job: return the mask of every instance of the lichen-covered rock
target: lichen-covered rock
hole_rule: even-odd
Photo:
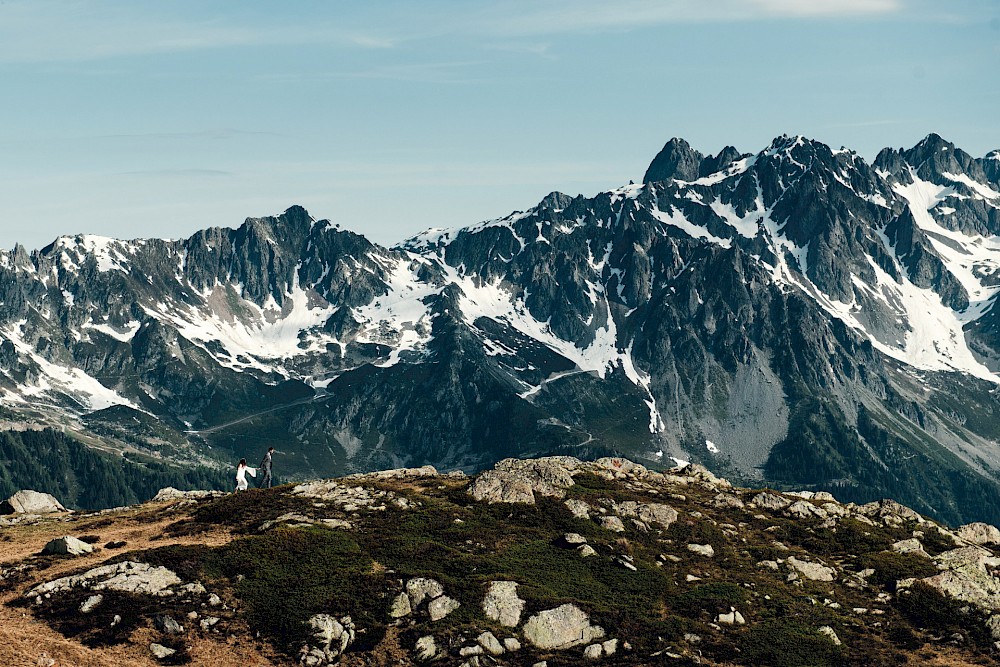
[[[565,489],[573,486],[572,472],[580,468],[580,461],[571,457],[546,457],[531,460],[507,459],[501,461],[491,470],[483,472],[475,478],[467,491],[475,500],[490,503],[512,503],[535,504],[535,493],[545,496],[562,498],[565,494]]]
[[[921,525],[927,521],[913,510],[893,500],[885,499],[856,507],[856,513],[869,518],[879,520],[886,525],[892,525],[897,526],[902,524],[906,521],[912,521]]]
[[[994,526],[981,522],[967,524],[959,527],[955,532],[960,538],[970,543],[980,545],[995,545],[1000,544],[1000,529]]]
[[[564,501],[564,506],[566,506],[576,519],[590,520],[590,513],[594,510],[589,504],[582,500],[570,498]]]
[[[982,610],[1000,610],[1000,580],[992,574],[992,570],[1000,565],[1000,559],[985,549],[973,546],[960,548],[939,554],[935,559],[938,568],[942,570],[939,574],[921,580],[947,596],[973,605]]]
[[[541,612],[530,617],[523,627],[524,638],[535,647],[543,650],[564,649],[587,644],[603,637],[605,633],[603,627],[591,625],[588,614],[572,604],[565,604],[555,608]]]
[[[918,538],[911,538],[910,539],[902,540],[892,544],[891,548],[893,552],[901,554],[913,554],[927,558],[931,558],[924,549]]]
[[[825,566],[821,564],[798,559],[794,555],[787,558],[786,563],[798,573],[809,580],[830,582],[834,580],[836,572],[834,568]]]
[[[712,505],[717,508],[724,509],[742,509],[745,507],[745,503],[736,495],[729,493],[719,493],[712,499]]]
[[[819,633],[825,636],[830,639],[832,643],[836,646],[842,646],[842,641],[841,641],[833,628],[829,626],[821,626],[818,630]]]
[[[83,588],[96,591],[105,590],[113,590],[144,595],[161,596],[170,594],[169,588],[183,582],[174,572],[164,567],[129,561],[97,567],[81,574],[64,577],[35,586],[26,593],[25,597],[30,599],[41,595],[62,593],[77,588]]]
[[[0,514],[48,514],[68,511],[53,495],[32,490],[22,490],[15,493],[2,503],[0,503]]]
[[[438,621],[444,618],[461,606],[458,601],[445,595],[442,595],[431,600],[428,604],[428,611],[431,621]]]
[[[602,516],[600,519],[600,524],[602,528],[614,532],[625,532],[625,527],[621,519],[616,516]]]
[[[505,653],[504,647],[492,632],[487,631],[480,634],[477,638],[477,642],[488,654],[495,656],[499,656]]]
[[[414,657],[419,661],[425,662],[432,660],[438,656],[439,651],[434,635],[427,635],[419,638],[416,642],[414,650]]]
[[[779,495],[767,492],[760,492],[750,502],[751,506],[774,511],[782,510],[792,504],[792,501]]]
[[[389,616],[394,619],[402,618],[411,614],[412,610],[410,599],[407,593],[403,592],[394,598],[390,606]]]
[[[174,655],[176,650],[154,642],[155,643],[150,643],[149,648],[152,655],[158,659],[162,660]]]
[[[693,553],[705,557],[714,557],[715,553],[714,549],[711,544],[696,544],[692,543],[687,545],[687,549]]]
[[[483,600],[482,607],[485,616],[491,620],[496,621],[507,627],[516,627],[519,623],[525,603],[517,594],[518,582],[510,581],[492,581]]]
[[[307,622],[307,627],[309,631],[309,638],[300,650],[299,662],[310,667],[319,667],[332,664],[342,655],[354,640],[356,635],[354,624],[349,616],[338,619],[328,614],[318,614],[311,617]]]
[[[788,516],[803,519],[818,518],[822,519],[827,517],[827,511],[810,503],[805,500],[800,500],[793,503],[783,511]]]
[[[658,524],[664,528],[668,528],[678,517],[677,511],[667,505],[658,503],[641,503],[633,501],[626,501],[615,505],[616,512],[623,517],[636,519],[646,524]]]
[[[198,500],[223,496],[226,492],[209,490],[196,490],[182,491],[172,487],[166,487],[159,490],[156,495],[152,498],[151,502],[160,502],[172,500]]]
[[[43,553],[57,555],[70,555],[75,556],[87,554],[93,551],[93,546],[72,536],[63,536],[50,541],[43,547]]]
[[[432,599],[440,596],[444,594],[444,588],[439,582],[433,579],[419,577],[408,580],[405,586],[412,608],[416,608],[423,603],[425,599]]]

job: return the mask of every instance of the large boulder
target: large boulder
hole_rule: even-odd
[[[0,514],[48,514],[68,511],[52,495],[31,490],[20,490],[0,504]]]
[[[74,556],[87,554],[93,552],[93,546],[72,536],[63,536],[49,541],[42,550],[44,554],[63,555],[70,555]]]
[[[528,619],[523,628],[524,638],[534,646],[542,650],[563,649],[589,644],[605,635],[604,629],[599,626],[591,625],[588,615],[573,604],[565,604],[556,608],[540,612]]]
[[[993,545],[1000,544],[1000,529],[994,526],[980,522],[976,522],[961,526],[955,531],[958,537],[970,543],[980,545]]]
[[[535,504],[535,493],[545,496],[561,498],[565,496],[565,489],[574,485],[572,475],[581,465],[580,461],[572,457],[558,456],[527,460],[513,459],[505,459],[496,464],[493,470],[486,471],[477,476],[470,486],[468,492],[475,500],[490,503],[512,503]]]
[[[519,598],[516,591],[518,584],[512,581],[492,581],[490,585],[482,604],[483,611],[486,617],[508,627],[516,627],[520,621],[521,615],[526,602]]]

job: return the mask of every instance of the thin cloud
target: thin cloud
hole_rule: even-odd
[[[71,2],[57,2],[53,0],[15,0],[0,3],[0,63],[44,63],[93,61],[111,58],[271,45],[322,43],[369,49],[385,49],[395,45],[394,39],[366,32],[341,30],[327,14],[318,16],[304,24],[266,25],[242,22],[229,16],[203,18],[168,12],[175,7],[168,3],[123,3],[104,0],[78,0]]]
[[[233,172],[223,170],[194,168],[187,168],[185,169],[155,169],[120,172],[119,175],[124,176],[155,177],[153,178],[174,177],[188,178],[191,177],[226,177],[234,175]]]
[[[622,0],[618,2],[563,0],[559,2],[541,3],[514,1],[496,5],[480,18],[479,29],[486,32],[511,36],[523,36],[578,32],[599,32],[673,23],[731,22],[770,19],[869,17],[897,12],[903,9],[902,0],[717,0],[711,3],[700,0]]]

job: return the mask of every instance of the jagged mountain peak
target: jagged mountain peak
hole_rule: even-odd
[[[686,140],[674,137],[668,141],[650,164],[643,178],[644,183],[675,179],[688,181],[697,179],[702,161],[704,157],[700,152],[692,148]]]

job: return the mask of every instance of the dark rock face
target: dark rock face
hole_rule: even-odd
[[[654,159],[647,170],[643,178],[644,183],[676,179],[689,181],[698,178],[704,156],[699,152],[694,150],[684,139],[674,138],[668,142]]]
[[[115,442],[129,442],[171,457],[250,458],[274,444],[278,475],[318,475],[429,463],[440,468],[478,469],[504,457],[543,453],[622,454],[656,465],[677,458],[705,462],[738,479],[777,484],[808,483],[860,501],[892,494],[927,512],[952,519],[985,518],[975,495],[1000,498],[991,461],[1000,459],[990,380],[1000,364],[996,300],[1000,281],[1000,249],[989,239],[1000,231],[995,158],[975,159],[933,134],[910,150],[883,150],[871,166],[853,152],[800,137],[781,136],[755,155],[728,148],[706,157],[679,138],[667,142],[641,183],[586,197],[553,192],[529,210],[458,230],[424,233],[394,248],[384,248],[294,206],[279,216],[249,219],[237,229],[207,229],[183,241],[118,241],[85,236],[66,237],[33,254],[19,247],[0,257],[0,387],[16,414],[79,415]]]

